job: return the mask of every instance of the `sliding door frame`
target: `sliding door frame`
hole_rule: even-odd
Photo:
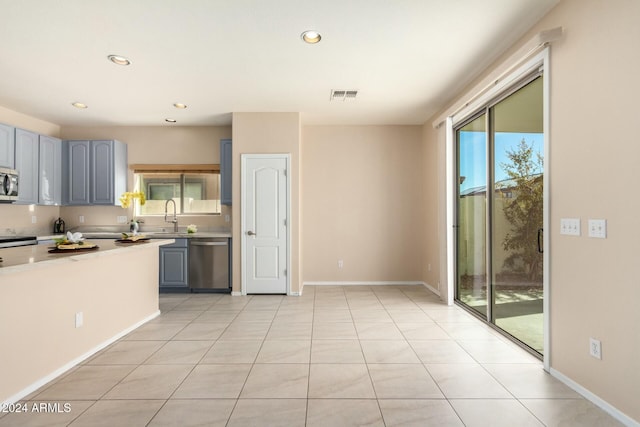
[[[475,98],[473,102],[468,103],[465,107],[446,118],[447,204],[447,289],[447,302],[452,305],[454,298],[457,279],[457,237],[456,233],[457,219],[457,140],[455,130],[464,123],[484,109],[488,111],[488,107],[499,101],[515,91],[519,83],[539,70],[543,75],[543,111],[544,155],[543,171],[545,184],[543,191],[543,303],[543,341],[544,345],[543,360],[543,368],[549,372],[551,356],[550,324],[551,320],[550,311],[550,184],[549,165],[550,113],[549,109],[550,97],[549,48],[547,47],[529,58],[507,75],[496,81],[494,86]]]

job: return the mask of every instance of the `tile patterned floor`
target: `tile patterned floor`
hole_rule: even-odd
[[[0,426],[331,426],[615,426],[621,424],[544,372],[539,361],[457,307],[448,307],[421,286],[306,286],[302,297],[266,296],[235,297],[209,294],[160,295],[161,315],[29,396],[27,403],[71,404],[71,412],[51,413],[5,414],[0,419]]]

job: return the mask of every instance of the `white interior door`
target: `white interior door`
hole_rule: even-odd
[[[242,280],[243,294],[287,294],[289,289],[287,275],[288,263],[288,229],[287,225],[288,209],[288,171],[289,155],[272,155],[248,154],[242,156],[242,203],[241,207],[242,227]]]

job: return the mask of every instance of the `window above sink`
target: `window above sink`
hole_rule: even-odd
[[[140,217],[165,215],[165,204],[167,200],[173,200],[176,205],[177,215],[217,215],[221,214],[220,193],[220,172],[219,165],[133,165],[134,173],[135,191],[142,191],[145,195],[146,201],[145,205],[135,204],[135,216]]]

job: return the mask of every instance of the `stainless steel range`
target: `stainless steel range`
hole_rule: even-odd
[[[34,236],[0,236],[0,248],[7,248],[19,246],[36,245],[37,243],[37,238]]]

